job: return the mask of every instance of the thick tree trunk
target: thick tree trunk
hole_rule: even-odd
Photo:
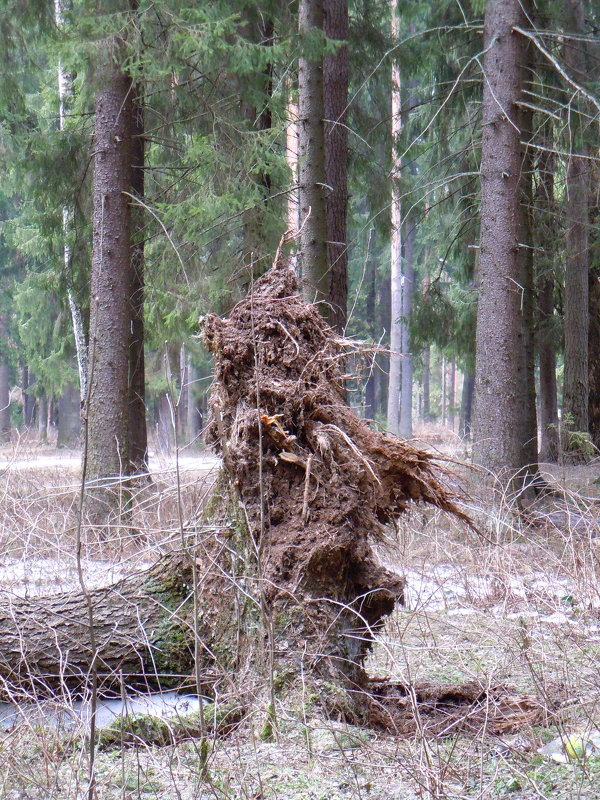
[[[92,263],[90,325],[90,350],[88,422],[88,476],[94,480],[128,473],[129,467],[129,375],[131,270],[130,201],[127,195],[132,187],[132,117],[133,95],[131,81],[120,69],[116,61],[118,54],[111,53],[101,69],[99,88],[95,98],[93,248]]]
[[[348,51],[345,43],[331,56],[325,56],[323,63],[325,130],[325,160],[326,182],[328,186],[327,205],[327,256],[329,275],[330,322],[340,334],[344,334],[347,318],[348,277],[347,222],[348,192],[347,180],[348,136],[346,121],[346,109],[348,101]],[[324,0],[324,31],[329,40],[344,41],[348,39],[348,0]]]
[[[569,123],[575,127],[572,137],[573,152],[569,159],[567,168],[566,247],[567,266],[565,276],[565,318],[564,322],[565,344],[564,364],[563,417],[566,428],[576,431],[588,432],[588,337],[589,322],[588,277],[589,262],[588,241],[588,211],[589,175],[586,146],[582,132],[584,125],[575,114]],[[564,60],[568,71],[579,83],[587,81],[584,42],[579,38],[574,40],[567,38],[564,47]],[[583,0],[569,0],[565,5],[566,24],[575,37],[582,37],[585,33],[584,8]]]
[[[414,282],[414,248],[417,230],[416,224],[409,220],[407,234],[405,240],[405,254],[402,287],[402,321],[401,326],[402,348],[401,383],[400,435],[406,438],[411,438],[413,433],[412,418],[413,362],[410,337],[410,319],[412,311],[412,301]]]
[[[392,142],[391,256],[391,309],[389,375],[387,411],[387,427],[390,432],[398,434],[399,430],[400,397],[401,383],[402,323],[402,239],[401,235],[402,221],[400,177],[399,141],[402,125],[401,102],[401,76],[397,60],[392,60],[391,112]],[[399,40],[399,20],[396,0],[391,0],[391,33],[393,43]]]
[[[165,556],[150,570],[127,578],[113,586],[91,591],[100,690],[120,690],[121,681],[140,688],[183,684],[193,671],[193,634],[187,630],[190,606],[191,564],[186,557]],[[22,690],[45,695],[68,689],[80,690],[89,682],[92,654],[87,601],[82,593],[74,592],[39,598],[20,598],[7,592],[0,593],[0,674],[4,694]]]
[[[474,451],[475,460],[497,475],[510,478],[532,463],[532,445],[536,449],[535,403],[530,391],[533,377],[530,309],[533,299],[527,263],[522,251],[531,249],[527,234],[528,224],[521,204],[524,162],[521,141],[525,126],[517,104],[521,97],[526,50],[524,40],[513,31],[513,27],[527,24],[521,0],[488,0],[484,28],[484,62],[483,129],[481,175],[481,222],[475,382]],[[524,180],[532,181],[528,173]]]
[[[535,265],[538,301],[538,310],[537,341],[539,357],[540,381],[540,395],[539,399],[541,439],[540,448],[540,461],[553,462],[558,459],[558,416],[556,366],[556,348],[554,326],[554,235],[556,209],[554,199],[554,159],[551,136],[546,135],[543,140],[546,150],[540,152],[538,159],[539,178],[534,211],[535,223],[534,227]]]
[[[145,392],[144,311],[145,288],[144,219],[143,209],[132,200],[131,215],[131,250],[129,304],[130,326],[129,361],[129,414],[128,418],[129,432],[129,456],[132,472],[148,472],[148,447]],[[144,174],[145,156],[143,99],[140,85],[135,90],[135,99],[132,112],[132,139],[131,143],[132,175],[131,193],[137,198],[144,200]]]
[[[303,225],[301,237],[301,267],[303,296],[307,302],[327,303],[329,296],[329,281],[327,267],[327,229],[323,74],[323,57],[307,57],[302,50],[299,58],[298,73],[299,105],[298,140],[299,152],[299,193],[300,215]],[[299,0],[299,22],[300,46],[304,48],[304,40],[323,29],[323,0]],[[328,318],[329,314],[326,306],[321,306],[321,313]]]

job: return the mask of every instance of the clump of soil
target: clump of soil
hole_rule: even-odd
[[[347,351],[343,341],[330,329],[315,307],[305,303],[298,294],[295,273],[287,266],[278,263],[256,283],[251,295],[236,305],[228,320],[209,315],[204,322],[204,338],[215,359],[215,378],[211,394],[207,440],[222,454],[225,470],[246,519],[256,547],[264,603],[271,612],[279,650],[301,651],[305,662],[322,674],[341,674],[354,683],[363,683],[362,660],[372,641],[372,635],[403,596],[404,578],[381,565],[372,546],[387,524],[397,518],[410,503],[425,502],[465,519],[450,492],[441,482],[442,473],[429,454],[396,437],[377,432],[349,408],[344,397],[343,364]]]

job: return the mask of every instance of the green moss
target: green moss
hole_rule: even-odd
[[[145,714],[129,715],[117,719],[98,733],[98,746],[102,749],[123,744],[143,743],[147,745],[166,746],[185,739],[200,738],[202,728],[200,710],[184,717],[165,719]],[[204,706],[204,716],[207,733],[213,736],[225,736],[239,725],[245,715],[245,708],[235,700],[222,703],[209,703]]]
[[[275,741],[275,717],[273,705],[269,704],[265,720],[262,728],[259,734],[259,738],[263,741]]]

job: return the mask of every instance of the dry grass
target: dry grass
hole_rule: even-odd
[[[263,741],[268,701],[259,693],[244,724],[230,737],[211,741],[208,780],[200,780],[198,743],[192,740],[165,747],[146,745],[98,752],[97,786],[98,798],[296,798],[300,799],[393,798],[596,798],[600,776],[600,759],[594,755],[560,765],[536,753],[542,743],[557,736],[595,731],[600,720],[600,550],[598,465],[584,467],[547,468],[548,479],[556,482],[556,493],[540,501],[523,517],[515,513],[513,498],[495,495],[478,484],[479,475],[456,467],[456,474],[472,493],[469,508],[482,533],[466,530],[439,513],[415,509],[390,536],[380,555],[388,565],[408,576],[407,603],[391,617],[368,661],[369,672],[413,685],[423,681],[449,684],[472,679],[484,686],[504,684],[538,699],[548,713],[544,725],[493,738],[485,730],[467,735],[455,723],[443,737],[429,735],[427,718],[415,707],[417,733],[406,739],[325,719],[317,700],[309,691],[278,696],[277,705],[278,735],[274,741]],[[63,590],[76,585],[73,550],[77,481],[72,468],[6,469],[0,476],[1,590],[23,594]],[[0,729],[0,798],[79,798],[85,794],[88,779],[84,729],[58,730],[24,718],[10,729]],[[174,472],[155,473],[153,484],[136,490],[131,532],[121,526],[108,533],[85,530],[85,574],[91,583],[108,580],[153,560],[158,553],[176,546],[180,536]],[[182,474],[183,517],[187,527],[194,527],[210,479],[204,474],[187,471]],[[461,455],[463,445],[443,442],[446,454]]]

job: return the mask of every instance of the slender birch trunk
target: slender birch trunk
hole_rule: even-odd
[[[80,400],[82,409],[87,397],[88,363],[88,346],[81,307],[77,301],[72,285],[71,252],[69,241],[69,233],[72,217],[72,211],[68,206],[64,206],[62,214],[63,218],[63,254],[69,306],[71,315],[76,351],[80,389]],[[59,113],[59,130],[64,131],[66,98],[71,94],[70,82],[59,59],[58,66]],[[64,0],[54,0],[55,21],[58,28],[62,27],[64,20]]]
[[[400,175],[401,163],[398,154],[398,148],[402,125],[401,108],[401,78],[400,69],[395,59],[392,63],[392,88],[391,92],[392,114],[392,178],[391,227],[391,312],[390,335],[390,356],[387,411],[387,426],[389,431],[396,434],[399,432],[399,400],[400,396],[402,336],[401,326],[402,308],[402,248],[401,231],[402,221]],[[390,0],[392,41],[396,42],[399,37],[399,21],[396,0]]]

